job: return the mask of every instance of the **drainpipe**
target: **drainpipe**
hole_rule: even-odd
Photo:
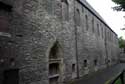
[[[76,55],[76,62],[77,68],[76,66],[77,70],[77,78],[79,78],[79,70],[78,57],[78,51],[77,38],[77,27],[75,23],[76,23],[75,16],[75,10],[76,12],[75,4],[75,0],[74,1],[74,24],[75,32],[74,30],[75,34],[75,43]]]

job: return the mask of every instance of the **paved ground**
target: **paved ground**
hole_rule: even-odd
[[[90,74],[92,75],[87,75],[82,78],[79,79],[74,81],[75,82],[70,83],[73,84],[105,84],[109,82],[109,80],[110,80],[116,76],[122,71],[123,71],[124,68],[125,70],[125,64],[119,64],[115,65],[103,70],[101,70],[95,73]]]

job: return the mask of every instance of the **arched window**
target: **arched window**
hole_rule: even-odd
[[[104,30],[102,25],[102,38],[104,38]]]
[[[48,10],[48,13],[52,15],[56,16],[60,19],[62,16],[62,7],[61,0],[60,1],[56,0],[47,0],[48,8],[47,6]]]
[[[69,5],[67,0],[62,0],[62,4],[63,14],[64,12],[63,16],[65,21],[68,21],[69,19]]]
[[[79,9],[76,9],[75,14],[75,22],[77,26],[80,26],[80,13]]]
[[[92,18],[92,31],[94,34],[94,18]]]
[[[86,23],[86,30],[90,29],[89,28],[88,23],[88,17],[89,16],[85,15]]]
[[[51,49],[49,57],[50,61],[52,59],[58,59],[59,57],[59,46],[58,42],[56,42]]]
[[[100,35],[99,26],[98,22],[97,24],[97,31],[98,35]]]

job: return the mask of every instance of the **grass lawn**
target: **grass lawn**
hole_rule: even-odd
[[[120,78],[117,80],[116,81],[114,84],[122,84],[122,82]]]

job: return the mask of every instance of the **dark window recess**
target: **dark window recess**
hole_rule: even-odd
[[[86,30],[90,29],[89,28],[88,21],[88,17],[89,16],[85,15],[86,23]]]
[[[23,35],[19,34],[15,35],[18,37],[23,37]]]
[[[82,7],[82,11],[84,14],[84,7]]]
[[[4,73],[4,77],[3,84],[19,84],[19,69],[11,69],[9,70],[5,70]]]
[[[97,31],[98,35],[100,35],[99,26],[99,24],[97,24]]]
[[[75,14],[75,22],[77,26],[80,26],[80,13],[79,9],[76,9]]]
[[[75,72],[75,64],[72,64],[72,72]]]
[[[57,63],[52,63],[54,64],[50,64],[49,67],[49,75],[51,76],[52,75],[59,74],[59,64]]]
[[[15,61],[15,59],[13,58],[11,58],[10,61],[11,62]]]
[[[94,63],[95,67],[97,64],[97,60],[95,58]]]
[[[9,43],[15,43],[15,42],[11,40],[9,41],[7,42]]]
[[[87,60],[84,60],[84,67],[87,67]]]
[[[108,64],[109,63],[112,61],[108,60]]]
[[[8,32],[9,30],[9,22],[8,17],[7,17],[3,15],[4,16],[0,16],[0,32]]]
[[[50,78],[49,80],[49,84],[59,84],[58,79],[60,78],[58,77],[53,77],[55,78]]]
[[[102,38],[104,38],[104,31],[102,26]]]
[[[94,18],[92,18],[92,32],[94,32]]]
[[[4,3],[2,2],[0,2],[0,10],[4,10],[8,12],[11,12],[12,10],[12,6]]]

